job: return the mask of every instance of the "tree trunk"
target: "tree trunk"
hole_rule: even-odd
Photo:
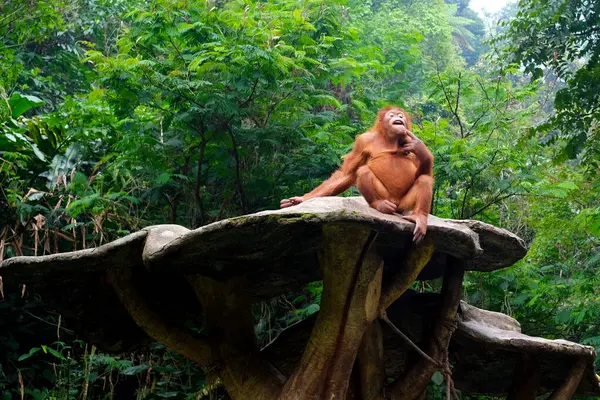
[[[381,286],[382,270],[382,262],[372,245],[377,234],[369,229],[361,228],[339,224],[323,226],[323,244],[320,254],[320,261],[323,272],[323,292],[320,311],[309,341],[299,364],[284,386],[280,400],[336,399],[345,399],[355,359],[365,331],[377,316]],[[359,245],[347,245],[351,243]]]
[[[364,334],[362,343],[359,350],[356,368],[358,369],[358,384],[361,400],[384,400],[383,392],[385,381],[384,350],[383,346],[382,329],[379,321],[375,320]]]

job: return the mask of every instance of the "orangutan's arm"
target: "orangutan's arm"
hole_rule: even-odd
[[[352,151],[345,156],[342,166],[329,178],[312,191],[302,196],[304,200],[316,197],[330,196],[334,196],[343,192],[356,183],[356,173],[359,167],[365,164],[367,160],[367,146],[371,139],[371,134],[368,132],[357,137]]]

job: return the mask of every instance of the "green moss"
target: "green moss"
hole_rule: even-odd
[[[271,214],[259,217],[253,216],[242,216],[231,218],[228,221],[236,226],[244,225],[251,221],[253,222],[257,222],[266,224],[271,223],[287,224],[299,222],[304,221],[314,220],[318,220],[319,218],[318,214],[312,213],[304,213],[300,214]]]
[[[245,216],[241,216],[237,217],[234,217],[229,219],[229,221],[237,225],[242,225],[246,223],[250,218],[251,217]]]
[[[283,224],[292,224],[298,222],[315,220],[318,219],[318,215],[313,213],[304,213],[297,215],[284,214],[276,215],[278,218],[273,219],[277,222]]]

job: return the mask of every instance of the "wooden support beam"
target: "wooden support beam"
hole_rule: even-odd
[[[383,315],[386,309],[406,292],[415,281],[420,273],[430,260],[434,251],[434,242],[432,236],[428,235],[420,245],[411,248],[408,253],[406,260],[398,269],[392,281],[382,289],[379,314]]]
[[[246,400],[251,393],[254,400],[276,400],[282,387],[284,378],[272,365],[262,358],[256,343],[251,306],[253,302],[244,295],[244,278],[233,278],[223,282],[199,275],[187,275],[186,278],[193,288],[201,304],[205,319],[205,327],[209,336],[219,340],[218,352],[219,362],[211,366],[212,370],[220,377],[230,397],[235,400]]]
[[[216,343],[209,339],[196,336],[187,328],[175,325],[156,310],[138,288],[138,281],[135,277],[133,268],[112,268],[107,271],[107,281],[112,286],[121,302],[138,326],[142,328],[147,335],[175,351],[199,364],[207,366],[213,363],[218,359],[218,355],[214,351]]]

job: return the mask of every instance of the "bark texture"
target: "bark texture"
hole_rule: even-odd
[[[320,259],[324,277],[323,282],[324,287],[319,315],[313,328],[311,336],[298,366],[285,385],[280,399],[342,399],[346,398],[352,368],[365,331],[377,316],[381,287],[382,263],[373,246],[377,234],[372,230],[337,224],[324,227],[323,236],[323,247],[320,252]],[[343,237],[356,246],[340,246],[338,240]]]
[[[379,321],[375,320],[369,327],[365,333],[358,353],[358,361],[356,366],[358,379],[357,380],[357,398],[364,400],[380,400],[384,399],[385,379],[386,381],[384,358],[384,350],[382,328]]]
[[[241,289],[243,285],[243,278],[232,279],[225,282],[221,282],[205,277],[197,275],[188,275],[188,279],[201,303],[205,318],[205,327],[209,337],[219,338],[218,344],[212,347],[218,351],[218,360],[211,365],[215,373],[219,376],[231,397],[237,399],[247,398],[247,394],[251,393],[253,398],[259,400],[276,399],[283,383],[280,377],[268,362],[262,358],[256,343],[251,308],[252,303],[246,297]]]
[[[567,400],[572,398],[576,391],[584,375],[586,367],[586,360],[583,358],[579,358],[574,361],[562,385],[556,389],[550,397],[549,400]]]
[[[463,263],[459,260],[453,259],[446,271],[444,278],[438,316],[432,331],[428,336],[425,348],[426,353],[437,363],[435,364],[421,357],[414,366],[392,384],[390,391],[393,399],[417,400],[422,396],[433,374],[438,370],[448,368],[448,349],[451,337],[457,326],[456,317],[459,305],[464,272]]]

